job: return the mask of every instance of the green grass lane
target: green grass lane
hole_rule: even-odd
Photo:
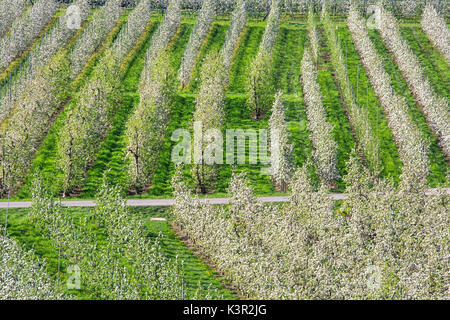
[[[403,27],[400,29],[403,38],[417,57],[420,64],[433,89],[434,89],[437,94],[450,100],[450,66],[443,55],[435,48],[433,46],[427,36],[419,26],[413,26],[409,27]]]
[[[308,134],[300,81],[300,63],[306,38],[306,34],[304,29],[282,27],[274,47],[274,66],[272,71],[277,90],[282,90],[285,94],[286,118],[291,136],[291,142],[294,148],[294,163],[296,167],[301,166],[311,154],[312,149]],[[225,164],[220,167],[216,184],[216,191],[218,195],[225,194],[234,169],[237,173],[245,172],[256,194],[261,195],[277,194],[269,175],[262,174],[262,169],[267,166],[261,163],[258,156],[258,164],[249,164],[250,148],[248,138],[244,146],[246,158],[245,164],[237,164],[237,157],[238,147],[233,151],[235,155],[235,165]],[[229,94],[225,102],[226,114],[225,129],[239,129],[248,130],[253,128],[257,133],[259,129],[267,129],[270,116],[270,111],[260,121],[253,121],[249,112],[245,94]],[[238,88],[241,87],[240,92],[245,92],[246,69],[241,66],[243,62],[247,65],[256,54],[258,45],[257,41],[250,41],[250,36],[246,34],[238,51],[232,70],[230,91],[238,93]],[[259,30],[258,34],[262,37],[263,31],[262,26],[258,26]],[[224,141],[224,157],[227,152]]]
[[[145,43],[140,50],[131,64],[122,82],[122,104],[119,108],[111,129],[102,143],[97,155],[97,159],[94,165],[87,173],[87,182],[85,186],[85,196],[92,197],[101,183],[105,173],[108,180],[115,184],[121,185],[125,188],[126,180],[127,164],[124,155],[126,147],[126,124],[129,118],[133,113],[134,108],[139,102],[139,97],[138,88],[140,79],[140,75],[144,67],[145,59],[145,54],[150,43],[152,34],[156,31],[157,24],[154,24]],[[169,45],[169,51],[170,57],[174,70],[178,70],[181,63],[181,58],[193,27],[193,24],[181,24],[176,34]]]
[[[301,74],[301,61],[303,54],[303,50],[305,42],[307,39],[306,30],[303,28],[281,28],[277,39],[275,43],[273,54],[274,55],[273,68],[272,72],[276,90],[280,90],[287,94],[298,94],[301,89],[300,72]]]
[[[247,90],[247,81],[250,70],[251,63],[258,52],[260,43],[265,29],[261,27],[245,27],[244,34],[231,68],[230,79],[230,83],[228,89],[229,92],[236,93],[245,93]]]
[[[192,120],[195,107],[195,97],[191,95],[177,95],[173,110],[169,122],[166,136],[159,154],[159,160],[156,166],[152,184],[146,196],[157,197],[172,197],[171,179],[176,169],[174,164],[171,159],[171,154],[174,147],[177,143],[171,140],[172,133],[178,129],[185,129],[190,131],[192,128]],[[192,182],[189,170],[190,166],[186,166],[184,170],[188,184]]]
[[[349,159],[351,152],[356,145],[351,126],[339,95],[339,91],[333,75],[333,70],[330,59],[331,54],[327,45],[324,33],[319,28],[319,42],[318,81],[320,86],[323,104],[326,110],[327,118],[328,122],[334,126],[333,133],[334,139],[338,145],[337,154],[337,167],[340,177],[335,180],[337,190],[342,191],[346,188],[341,178],[347,174],[346,163]]]
[[[368,114],[368,118],[372,129],[376,137],[378,126],[378,136],[381,170],[381,175],[392,179],[398,183],[402,165],[395,142],[385,116],[383,113],[383,109],[378,100],[362,65],[358,53],[353,45],[352,38],[347,26],[339,28],[340,36],[342,43],[342,50],[344,57],[347,61],[349,79],[355,91],[355,95],[359,104]],[[359,82],[358,79],[358,69],[359,71]]]
[[[170,218],[170,209],[159,207],[143,208],[135,207],[130,209],[131,214],[139,218],[145,225],[148,238],[155,239],[160,235],[162,251],[165,258],[170,259],[177,257],[184,262],[185,282],[187,296],[192,296],[199,287],[205,290],[209,287],[212,292],[217,290],[218,296],[215,298],[236,299],[236,295],[224,286],[228,283],[223,279],[210,267],[192,252],[178,237],[167,221],[153,221],[149,219],[153,217],[164,218]],[[28,217],[28,209],[10,209],[8,215],[8,232],[10,236],[24,246],[25,250],[33,249],[38,257],[46,261],[46,272],[55,279],[59,278],[61,286],[65,286],[67,280],[67,276],[66,270],[69,262],[62,257],[58,259],[59,253],[53,246],[50,240],[41,234],[37,228],[33,225]],[[81,218],[90,216],[94,213],[92,208],[72,208],[68,209],[76,224],[78,224]],[[81,290],[66,290],[77,299],[92,299],[92,293],[82,288]],[[98,228],[91,229],[100,240],[103,236],[102,230]],[[0,212],[0,222],[4,224],[6,211],[3,208]],[[58,274],[58,260],[60,265]]]
[[[178,128],[192,130],[192,119],[195,108],[195,97],[191,95],[179,95],[176,103],[176,107],[169,123],[169,128],[156,170],[151,188],[144,197],[172,197],[171,179],[175,171],[175,167],[171,160],[171,151],[177,142],[170,141],[171,133]],[[236,155],[238,149],[235,145],[235,165],[226,164],[226,134],[224,130],[224,164],[219,166],[218,174],[215,186],[214,196],[225,196],[233,169],[237,172],[246,172],[252,187],[257,195],[268,195],[277,194],[268,175],[261,175],[261,168],[265,166],[259,162],[255,164],[249,164],[249,143],[248,138],[245,145],[246,164],[237,164]],[[306,123],[306,116],[302,99],[295,96],[285,96],[286,115],[292,142],[294,149],[294,163],[297,167],[302,165],[311,154],[312,150]],[[225,129],[253,129],[257,132],[261,129],[267,129],[270,113],[266,118],[259,121],[252,121],[246,106],[246,95],[228,95],[225,101],[225,110],[226,114]],[[191,174],[191,165],[186,165],[183,172],[186,183],[193,187],[193,180]]]
[[[308,159],[312,159],[312,153],[313,147],[309,135],[310,133],[307,127],[307,119],[305,105],[303,99],[302,91],[300,91],[300,95],[288,96],[285,97],[286,116],[290,135],[290,142],[293,146],[294,159],[294,169],[298,168],[304,165]],[[318,184],[319,180],[315,172],[314,166],[310,170],[311,179],[313,183]]]
[[[258,164],[249,164],[250,152],[249,142],[247,138],[244,146],[246,150],[239,149],[235,140],[235,149],[232,151],[226,149],[226,134],[224,131],[224,164],[219,167],[218,177],[216,183],[217,193],[222,194],[226,193],[233,169],[238,173],[242,172],[246,172],[251,185],[257,194],[270,194],[275,192],[270,179],[270,176],[261,174],[261,169],[264,165],[261,164],[257,156]],[[245,96],[239,96],[235,97],[227,97],[225,104],[225,129],[241,129],[246,130],[253,129],[258,134],[259,129],[267,129],[268,125],[267,116],[263,119],[259,121],[255,121],[251,120],[251,115],[246,105],[247,101]],[[234,155],[234,165],[225,163],[228,150]],[[237,155],[238,151],[240,154],[245,153],[245,164],[237,164]]]
[[[205,57],[210,53],[214,52],[218,52],[224,46],[225,37],[230,23],[221,23],[215,22],[212,27],[205,44],[200,51],[197,60],[196,64],[193,71],[191,81],[186,90],[191,93],[198,92],[201,83],[200,78],[202,65]]]
[[[431,187],[435,187],[447,183],[446,173],[450,170],[443,154],[438,145],[437,139],[432,133],[426,122],[426,120],[424,116],[416,102],[414,97],[408,88],[407,82],[403,79],[401,71],[400,71],[390,55],[388,50],[384,44],[378,30],[370,30],[369,34],[372,42],[376,48],[378,53],[383,60],[386,72],[390,75],[393,88],[398,95],[404,98],[407,104],[409,112],[413,121],[422,132],[424,139],[430,142],[430,149],[428,154],[430,162],[430,175],[428,176],[428,180]]]

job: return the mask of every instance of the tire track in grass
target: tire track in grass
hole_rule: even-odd
[[[383,112],[383,109],[377,98],[363,67],[360,61],[359,55],[355,48],[349,31],[347,26],[341,26],[339,31],[342,42],[342,50],[344,58],[347,57],[348,72],[349,79],[355,91],[359,105],[363,108],[368,111],[368,115],[372,130],[377,130],[378,125],[378,137],[379,145],[381,172],[382,177],[388,177],[392,179],[397,183],[401,172],[402,165],[393,136]],[[359,82],[358,80],[358,68],[359,70]],[[367,97],[368,99],[368,110],[367,109]],[[359,83],[359,91],[357,89]]]
[[[428,154],[430,162],[430,174],[428,177],[428,181],[431,187],[435,187],[441,185],[445,185],[447,181],[446,177],[449,167],[441,150],[438,145],[437,139],[432,133],[421,110],[412,94],[409,90],[406,82],[403,78],[401,72],[396,64],[392,59],[378,31],[376,30],[369,30],[369,36],[378,53],[383,59],[385,69],[390,76],[393,87],[397,94],[405,98],[412,119],[416,126],[422,131],[424,139],[430,141],[430,149]]]
[[[400,29],[402,37],[408,44],[412,51],[418,58],[419,63],[423,69],[426,76],[429,80],[432,87],[436,92],[437,94],[450,100],[450,66],[442,55],[432,45],[426,35],[419,26],[413,26],[409,27],[401,27]]]
[[[201,84],[200,77],[201,70],[203,63],[204,58],[210,53],[219,51],[223,46],[225,39],[226,34],[230,23],[213,23],[212,29],[207,39],[206,43],[200,52],[192,75],[191,82],[187,88],[187,92],[192,92],[190,93],[198,92]]]
[[[323,103],[325,107],[328,121],[330,123],[334,126],[333,133],[334,138],[338,145],[337,156],[338,161],[337,166],[338,171],[341,177],[335,180],[338,190],[343,191],[345,187],[342,178],[347,174],[346,163],[349,159],[351,152],[355,147],[356,143],[353,135],[351,125],[348,118],[339,95],[339,91],[333,77],[332,71],[332,67],[330,59],[331,54],[327,46],[327,42],[321,28],[319,30],[319,55],[318,80],[321,90]]]
[[[246,27],[244,36],[242,41],[236,54],[231,70],[230,84],[227,91],[234,93],[245,93],[247,89],[247,80],[249,73],[249,69],[252,62],[258,51],[261,40],[264,33],[264,28],[260,27]]]
[[[298,29],[294,29],[283,27],[280,30],[276,43],[275,41],[273,56],[274,54],[273,69],[273,78],[275,82],[275,87],[277,90],[281,90],[286,94],[296,94],[301,91],[300,75],[301,69],[300,65],[303,54],[303,50],[306,39],[306,31],[304,28]]]
[[[107,172],[106,177],[112,183],[125,187],[127,168],[127,164],[124,158],[124,154],[126,146],[125,136],[126,132],[126,124],[129,118],[133,113],[133,109],[139,102],[139,96],[138,89],[140,78],[144,65],[146,51],[151,41],[152,35],[156,30],[158,25],[156,22],[152,27],[145,44],[141,47],[140,51],[131,64],[122,83],[122,97],[123,101],[113,122],[111,129],[102,144],[97,155],[97,159],[94,165],[87,173],[87,177],[84,196],[94,196],[103,179],[104,173]],[[171,43],[169,49],[174,70],[178,70],[184,49],[187,44],[193,24],[181,24],[177,33]]]

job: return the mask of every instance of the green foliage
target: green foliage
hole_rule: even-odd
[[[264,31],[264,29],[260,27],[246,27],[244,30],[244,34],[242,38],[241,44],[238,49],[235,58],[231,67],[230,82],[228,87],[228,91],[236,93],[245,93],[250,71],[250,66],[258,51],[258,47],[261,41]]]
[[[332,124],[334,128],[333,131],[334,139],[338,145],[338,158],[337,168],[340,176],[341,177],[335,180],[337,186],[337,190],[342,191],[344,187],[342,177],[346,175],[346,164],[352,151],[355,147],[355,139],[353,135],[351,126],[344,108],[343,108],[337,85],[333,77],[333,70],[329,61],[330,57],[330,53],[322,30],[320,29],[318,32],[320,43],[319,49],[318,70],[318,80],[321,90],[323,103],[326,108],[327,117],[327,121]]]
[[[286,94],[297,94],[301,91],[300,74],[300,62],[303,55],[303,49],[307,38],[306,31],[303,27],[293,27],[291,26],[282,28],[281,27],[277,41],[275,43],[273,55],[274,57],[272,72],[273,72],[273,79],[275,79],[275,86],[276,92],[280,90]]]

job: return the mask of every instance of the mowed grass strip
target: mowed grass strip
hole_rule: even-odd
[[[273,54],[274,56],[273,75],[275,83],[275,89],[283,91],[284,94],[299,94],[301,87],[301,82],[300,78],[301,70],[301,61],[303,54],[304,45],[307,39],[306,31],[304,27],[300,28],[291,28],[281,27],[277,40],[275,43]]]
[[[382,107],[377,98],[374,90],[371,85],[370,80],[366,74],[352,40],[352,38],[347,26],[341,26],[338,31],[342,44],[342,51],[347,63],[347,70],[350,81],[355,91],[359,105],[367,113],[369,121],[376,138],[378,133],[379,157],[381,168],[381,173],[382,177],[389,177],[398,183],[402,165],[397,148]]]
[[[231,67],[230,83],[227,91],[231,93],[245,93],[247,90],[247,83],[251,64],[253,60],[258,52],[260,43],[265,29],[261,27],[246,27],[239,47],[237,51],[236,56]]]
[[[323,104],[325,108],[327,116],[327,121],[334,126],[333,132],[334,140],[338,143],[337,158],[337,167],[340,177],[335,180],[336,186],[338,191],[344,191],[345,187],[344,183],[342,179],[347,173],[346,165],[352,151],[356,145],[355,139],[352,133],[351,125],[342,102],[339,95],[339,91],[333,75],[333,70],[330,59],[331,54],[327,44],[325,36],[322,29],[318,29],[319,41],[318,81],[320,86]]]

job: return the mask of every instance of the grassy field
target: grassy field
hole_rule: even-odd
[[[301,82],[300,65],[304,49],[308,45],[304,16],[295,21],[283,20],[274,48],[272,75],[276,89],[285,92],[287,119],[295,156],[295,166],[301,166],[313,153],[308,131]],[[127,164],[124,159],[126,123],[139,100],[138,87],[146,50],[150,44],[151,37],[163,17],[156,16],[145,40],[139,47],[128,65],[121,85],[122,99],[110,130],[100,145],[95,162],[87,170],[86,181],[76,198],[92,198],[105,174],[111,183],[125,185]],[[195,107],[195,100],[200,84],[199,78],[204,59],[209,53],[221,50],[229,24],[228,18],[218,18],[213,24],[209,34],[200,51],[190,84],[185,88],[180,88],[170,118],[168,131],[161,150],[152,183],[145,194],[133,197],[152,198],[172,197],[170,182],[175,169],[171,159],[171,150],[175,144],[170,138],[173,131],[179,128],[192,129],[192,118]],[[382,175],[398,182],[402,167],[397,148],[382,108],[378,101],[355,48],[348,28],[341,22],[338,29],[348,69],[349,80],[356,91],[357,99],[361,107],[365,109],[374,133],[378,138]],[[246,92],[250,65],[256,55],[264,32],[265,24],[261,19],[249,19],[240,37],[230,71],[225,103],[225,129],[260,129],[267,128],[270,111],[260,121],[252,121],[248,110]],[[328,121],[334,126],[333,135],[338,144],[338,159],[337,168],[341,177],[335,180],[334,190],[340,192],[346,188],[341,178],[346,175],[345,165],[351,151],[357,144],[337,85],[322,27],[319,23],[320,56],[318,68],[318,78]],[[430,187],[449,185],[446,176],[448,165],[417,104],[401,74],[383,43],[377,31],[371,29],[370,36],[384,62],[386,70],[390,75],[395,92],[405,98],[414,121],[430,144]],[[408,21],[402,24],[402,34],[420,61],[433,87],[439,95],[449,98],[450,67],[443,56],[433,47],[416,21]],[[29,187],[35,170],[40,168],[47,177],[58,177],[59,173],[55,171],[56,137],[66,118],[67,111],[78,102],[73,98],[59,116],[37,153],[33,166],[18,197],[24,199],[30,197]],[[227,165],[221,166],[215,185],[214,193],[207,196],[224,196],[232,170],[247,172],[252,186],[258,195],[269,195],[280,194],[274,189],[270,177],[259,174],[262,166],[245,164],[234,167]],[[177,71],[196,19],[195,15],[184,18],[168,49],[173,68]],[[74,95],[89,78],[90,73],[102,55],[100,50],[91,61],[73,90]],[[114,39],[126,18],[125,14],[102,48],[108,46]],[[189,166],[185,166],[185,174],[188,184],[191,180]],[[319,182],[312,171],[313,181]],[[246,154],[248,158],[248,141]]]
[[[187,247],[178,237],[167,221],[152,221],[149,219],[153,217],[162,218],[170,218],[170,209],[166,208],[153,207],[151,208],[130,208],[132,214],[140,218],[144,222],[147,232],[147,236],[152,239],[161,238],[161,245],[165,257],[169,258],[173,258],[177,257],[184,262],[186,293],[194,293],[198,287],[209,288],[213,291],[217,290],[218,296],[215,298],[236,299],[236,293],[226,287],[227,284],[215,271],[196,256]],[[45,260],[47,264],[47,272],[56,279],[60,279],[61,287],[67,282],[67,275],[64,271],[67,266],[67,262],[62,259],[59,260],[59,274],[58,271],[58,253],[51,244],[49,239],[42,236],[37,230],[28,217],[28,209],[10,209],[8,215],[8,225],[7,229],[10,236],[23,245],[26,249],[34,249],[37,256]],[[88,216],[92,214],[92,209],[86,208],[72,208],[68,211],[76,223],[80,218]],[[74,295],[78,299],[89,299],[90,293],[82,289],[80,290],[70,290],[70,294]],[[4,225],[6,212],[3,208],[0,212],[0,222]],[[100,234],[102,230],[95,230]]]

